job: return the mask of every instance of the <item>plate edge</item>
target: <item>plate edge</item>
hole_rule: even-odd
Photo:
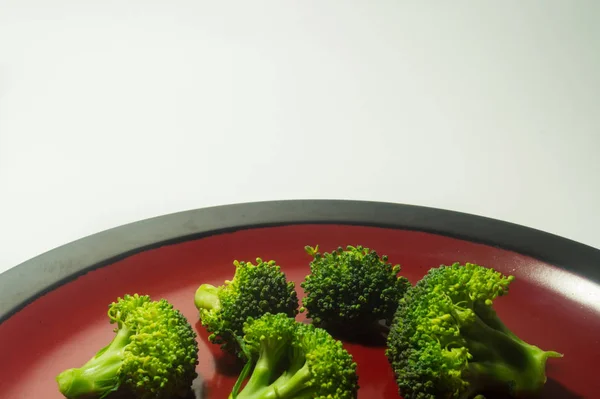
[[[599,283],[600,279],[600,250],[572,240],[525,226],[476,215],[436,208],[396,203],[346,200],[280,200],[224,205],[197,209],[164,215],[123,225],[91,235],[61,246],[26,261],[0,274],[0,324],[31,302],[46,293],[67,282],[88,272],[140,252],[162,246],[218,234],[253,228],[299,224],[336,224],[359,225],[428,232],[493,246],[535,258]]]

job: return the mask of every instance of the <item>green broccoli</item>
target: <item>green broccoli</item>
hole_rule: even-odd
[[[388,338],[388,347],[386,354],[396,377],[400,393],[407,399],[465,399],[488,392],[507,394],[519,398],[538,395],[546,381],[545,366],[548,358],[563,357],[558,352],[545,351],[522,340],[507,328],[497,315],[492,305],[495,298],[506,295],[514,276],[505,276],[493,269],[469,263],[463,265],[456,263],[451,266],[442,266],[430,270],[400,301]]]
[[[197,377],[198,351],[195,332],[183,315],[164,299],[157,301],[151,301],[150,297],[133,294],[119,298],[109,306],[108,314],[111,325],[116,323],[115,336],[109,344],[97,352],[94,357],[81,367],[65,370],[56,377],[59,389],[66,398],[79,399],[103,398],[114,391],[125,392],[137,399],[163,399],[186,395],[190,390],[193,380]]]
[[[234,262],[236,270],[233,279],[218,287],[208,284],[201,284],[195,294],[195,304],[199,312],[200,321],[210,334],[209,341],[215,344],[220,344],[223,350],[241,357],[237,338],[243,334],[243,326],[248,317],[257,318],[266,313],[283,313],[290,317],[295,317],[298,313],[299,302],[294,283],[288,282],[285,275],[275,261],[264,262],[258,257],[255,265],[250,262]]]
[[[355,362],[352,357],[343,347],[341,341],[336,340],[326,331],[308,324],[303,324],[282,314],[273,315],[268,313],[257,319],[251,319],[244,325],[244,336],[242,345],[249,360],[241,374],[231,394],[229,399],[355,399],[359,388]],[[253,367],[252,375],[240,392],[240,388]]]
[[[393,265],[387,262],[387,256],[379,256],[377,252],[361,246],[347,246],[346,250],[339,248],[329,253],[318,253],[318,246],[314,248],[307,246],[304,250],[314,258],[310,264],[310,273],[301,284],[306,295],[302,303],[307,312],[307,317],[318,327],[326,329],[332,333],[349,337],[375,331],[376,324],[382,321],[389,326],[396,310],[398,302],[411,284],[405,277],[398,276],[400,265]]]

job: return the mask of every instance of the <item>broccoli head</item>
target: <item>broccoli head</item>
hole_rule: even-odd
[[[308,246],[304,248],[313,258],[310,264],[310,273],[301,284],[306,295],[302,302],[312,323],[331,332],[347,335],[361,334],[370,331],[378,322],[383,321],[389,326],[396,310],[398,302],[410,285],[407,279],[398,275],[401,267],[387,262],[387,256],[379,256],[377,252],[361,246],[347,246],[346,250],[340,248],[330,253],[319,253],[317,248]]]
[[[358,377],[356,371],[356,364],[351,356],[343,347],[341,341],[336,340],[325,330],[306,324],[300,323],[282,314],[273,315],[268,313],[257,319],[250,319],[244,326],[243,348],[249,360],[241,374],[229,399],[356,399],[358,390]],[[252,369],[252,374],[240,392],[240,387]]]
[[[151,301],[150,296],[125,295],[109,306],[108,314],[111,324],[116,324],[115,335],[112,341],[81,367],[65,370],[56,377],[60,392],[69,399],[81,399],[102,398],[115,391],[124,392],[136,399],[169,399],[187,394],[196,376],[196,366],[198,362],[198,347],[194,330],[182,314],[165,300]]]
[[[215,344],[220,344],[224,351],[241,356],[237,338],[243,335],[243,326],[248,317],[257,318],[266,313],[283,313],[290,317],[295,317],[298,313],[299,304],[294,282],[288,282],[285,275],[275,261],[264,262],[258,257],[256,263],[235,261],[235,273],[231,281],[225,281],[223,285],[216,287],[210,284],[201,284],[195,294],[195,304],[199,311],[200,321],[210,334],[209,341]]]
[[[402,298],[390,330],[386,354],[395,374],[401,395],[408,399],[465,399],[488,392],[502,393],[518,398],[534,396],[540,392],[546,381],[545,366],[548,358],[563,356],[559,352],[545,351],[520,339],[504,325],[492,307],[493,301],[498,297],[506,294],[514,276],[505,276],[493,269],[469,263],[455,264],[432,269]]]

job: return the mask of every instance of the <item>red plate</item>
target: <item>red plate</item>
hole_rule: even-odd
[[[6,312],[0,328],[0,352],[2,360],[0,384],[0,398],[61,398],[54,377],[64,369],[81,365],[113,337],[113,332],[106,316],[107,304],[126,293],[150,294],[154,299],[166,298],[182,311],[198,332],[200,351],[199,371],[207,399],[227,398],[239,371],[220,352],[217,346],[208,343],[206,333],[198,321],[193,299],[196,288],[202,283],[220,284],[233,275],[233,260],[275,259],[303,295],[299,284],[308,271],[309,256],[302,250],[305,245],[319,245],[323,251],[350,244],[369,247],[389,256],[390,262],[402,264],[402,273],[415,283],[429,268],[458,261],[478,263],[516,276],[508,296],[496,300],[496,308],[501,318],[523,339],[544,349],[564,353],[563,359],[550,359],[547,370],[549,378],[542,398],[600,398],[600,298],[594,272],[587,277],[578,269],[576,273],[509,250],[426,232],[392,228],[327,224],[294,224],[285,226],[253,228],[211,235],[145,250],[104,265],[76,263],[84,253],[63,258],[61,262],[42,257],[36,260],[38,269],[35,277],[27,276],[32,268],[22,264],[21,285],[19,289],[12,287],[11,292],[28,290],[27,282],[34,285],[45,279],[49,285],[57,272],[67,260],[78,264],[66,273],[72,275],[91,266],[95,269],[41,295],[33,290],[25,295],[28,304],[17,304]],[[399,398],[393,375],[381,346],[364,346],[346,343],[358,364],[360,384],[359,399]],[[0,286],[16,285],[3,274],[0,278]],[[118,235],[118,241],[126,240],[127,236]],[[97,237],[86,238],[101,244]],[[45,272],[51,277],[38,275]]]

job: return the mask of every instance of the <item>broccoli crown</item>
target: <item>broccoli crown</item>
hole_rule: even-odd
[[[195,304],[199,311],[199,316],[202,324],[210,334],[209,339],[212,343],[219,344],[224,351],[241,356],[238,340],[243,334],[244,323],[249,317],[257,318],[266,313],[283,313],[290,317],[295,317],[298,313],[298,299],[293,282],[288,282],[285,275],[275,261],[264,262],[258,257],[256,263],[235,261],[235,273],[232,281],[225,281],[223,285],[218,287],[208,284],[202,284],[197,290],[195,296]]]
[[[455,264],[432,269],[414,287],[410,288],[400,302],[388,338],[388,347],[386,354],[395,373],[400,393],[407,399],[464,399],[490,391],[506,393],[517,398],[539,393],[546,381],[545,366],[547,358],[563,356],[555,352],[546,352],[521,340],[504,325],[492,307],[493,301],[498,297],[506,294],[514,276],[505,276],[493,269],[469,263]]]
[[[114,391],[126,391],[134,397],[140,399],[170,399],[177,395],[182,395],[188,392],[197,374],[195,369],[198,362],[198,349],[195,332],[183,315],[164,299],[152,302],[149,296],[127,295],[108,306],[108,314],[111,324],[116,324],[116,334],[111,343],[97,352],[95,356],[80,368],[66,370],[57,376],[58,388],[64,396],[71,399],[86,398],[102,398]]]
[[[356,364],[351,356],[343,347],[341,342],[335,339],[325,330],[301,323],[282,314],[273,315],[268,313],[257,319],[250,319],[244,326],[244,340],[245,352],[250,359],[240,377],[230,397],[232,399],[265,399],[269,398],[288,399],[353,399],[357,397],[358,388],[358,377],[356,371]],[[252,368],[252,374],[243,389],[238,394],[239,388]]]
[[[361,246],[347,246],[346,250],[340,248],[330,253],[319,253],[317,248],[307,246],[305,250],[314,258],[310,264],[310,273],[301,284],[306,294],[303,303],[308,316],[316,326],[332,331],[360,332],[370,329],[376,323],[382,320],[390,324],[400,299],[410,285],[406,277],[399,277],[400,265],[393,265],[387,262],[387,256],[379,256],[377,252]]]

